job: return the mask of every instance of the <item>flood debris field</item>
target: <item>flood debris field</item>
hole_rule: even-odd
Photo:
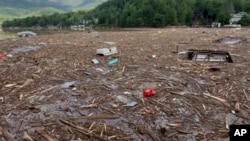
[[[6,54],[6,58],[0,60],[0,93],[1,101],[0,106],[1,140],[21,140],[25,138],[26,140],[67,141],[80,140],[84,141],[91,140],[137,141],[141,140],[150,141],[193,141],[228,140],[229,124],[249,124],[250,100],[250,42],[226,43],[215,41],[224,37],[232,36],[245,38],[249,41],[250,32],[242,29],[207,29],[171,28],[169,29],[144,29],[136,31],[109,32],[91,33],[77,32],[64,34],[42,35],[31,38],[9,39],[0,41],[1,54]],[[203,50],[217,50],[230,52],[233,63],[189,60],[176,52],[177,46],[180,52],[190,49]],[[118,53],[106,56],[98,56],[95,51],[107,45],[103,42],[115,42]],[[144,97],[142,92],[146,89],[154,89],[156,93],[150,97]],[[115,57],[119,61],[108,67],[108,62]],[[98,60],[100,63],[93,64],[92,59]]]

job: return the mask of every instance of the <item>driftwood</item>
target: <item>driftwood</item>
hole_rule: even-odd
[[[14,141],[14,139],[2,128],[0,128],[0,136],[2,137],[7,141]]]
[[[47,133],[40,129],[38,129],[35,131],[45,139],[48,141],[56,141],[56,140],[50,137]]]
[[[23,139],[23,141],[34,141],[34,140],[30,135],[29,136],[27,132],[24,132]]]
[[[117,113],[115,112],[114,111],[107,108],[103,106],[101,106],[99,107],[113,114]]]
[[[108,140],[103,137],[92,132],[90,135],[89,130],[84,128],[85,127],[78,126],[73,124],[68,121],[60,119],[60,122],[64,124],[65,125],[69,126],[86,135],[86,136],[93,137],[94,137],[102,141],[106,141]]]
[[[24,83],[24,84],[19,87],[22,88],[23,88],[29,85],[35,81],[32,79],[27,79]]]
[[[224,99],[217,97],[207,93],[203,93],[204,95],[214,99],[220,102],[221,102],[227,106],[230,107],[229,103]]]
[[[249,101],[249,97],[245,90],[246,89],[243,89],[243,93],[244,93],[247,100],[248,101]]]
[[[38,93],[36,93],[40,95],[52,90],[58,87],[57,85],[54,86],[49,88]]]
[[[90,116],[83,116],[71,118],[72,119],[117,119],[120,117],[117,115],[92,115]]]
[[[155,135],[152,130],[147,128],[146,126],[142,125],[136,125],[137,131],[141,134],[145,134],[149,135],[152,140],[155,141],[160,141],[160,138]]]

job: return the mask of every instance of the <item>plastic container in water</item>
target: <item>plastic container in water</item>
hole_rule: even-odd
[[[108,66],[112,66],[118,63],[118,58],[114,58],[116,59],[113,59],[108,62]]]

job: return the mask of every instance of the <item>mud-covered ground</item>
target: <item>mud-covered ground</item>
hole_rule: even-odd
[[[143,29],[132,31],[107,32],[91,33],[82,32],[42,35],[33,38],[13,39],[0,40],[0,53],[6,55],[5,59],[0,59],[0,95],[1,99],[0,106],[1,141],[9,137],[18,140],[30,137],[38,141],[49,141],[53,140],[66,141],[80,140],[85,141],[111,140],[124,141],[151,141],[219,141],[228,140],[229,124],[249,124],[250,100],[250,43],[230,44],[216,43],[212,41],[228,36],[246,37],[250,41],[250,30],[244,29],[174,28],[166,29]],[[231,53],[234,63],[220,62],[195,62],[175,53],[177,46],[181,52],[190,49],[224,50]],[[110,56],[96,56],[96,49],[109,46],[103,42],[115,42],[120,53]],[[143,97],[143,91],[149,88],[154,89],[157,93],[151,97]],[[108,66],[108,61],[115,57],[119,59],[118,63],[113,66]],[[96,59],[101,63],[93,64],[91,59]],[[219,68],[219,71],[210,71],[210,68]]]

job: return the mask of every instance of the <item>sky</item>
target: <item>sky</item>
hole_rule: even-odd
[[[55,3],[60,5],[69,6],[76,6],[84,2],[86,0],[24,0],[26,1],[34,3]]]
[[[75,6],[80,4],[85,0],[48,0],[49,2],[58,3],[69,6]]]

